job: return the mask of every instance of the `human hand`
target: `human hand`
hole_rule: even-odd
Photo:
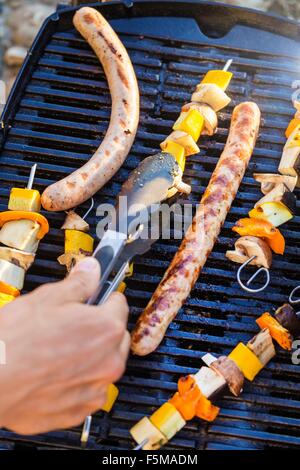
[[[128,306],[125,297],[118,293],[112,294],[106,303],[101,306],[89,306],[83,304],[95,291],[99,282],[100,274],[99,263],[93,258],[87,258],[78,264],[64,281],[43,286],[30,293],[19,298],[0,310],[0,340],[5,342],[7,365],[0,365],[0,426],[21,434],[34,434],[79,425],[85,417],[99,410],[105,404],[108,385],[118,380],[123,375],[130,345],[130,337],[127,331]]]

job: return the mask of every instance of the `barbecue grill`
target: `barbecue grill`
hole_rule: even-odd
[[[128,50],[136,70],[141,93],[141,121],[136,141],[124,165],[116,175],[96,196],[96,205],[105,202],[112,203],[123,182],[142,159],[158,150],[159,144],[168,133],[183,103],[188,100],[199,79],[208,69],[221,68],[228,59],[233,58],[234,78],[229,88],[233,103],[220,115],[218,132],[214,137],[201,137],[201,154],[188,157],[184,180],[194,188],[188,202],[197,203],[210,177],[226,140],[233,105],[250,98],[260,105],[263,117],[260,135],[250,165],[217,243],[191,295],[168,331],[165,339],[157,351],[146,358],[130,357],[125,375],[120,382],[120,396],[110,415],[99,413],[94,417],[88,449],[127,449],[134,446],[129,434],[130,427],[144,415],[149,415],[175,391],[178,377],[199,370],[203,353],[227,354],[240,341],[247,340],[257,332],[255,318],[287,301],[289,293],[300,281],[300,257],[299,214],[282,229],[287,242],[285,257],[276,256],[272,265],[271,284],[266,291],[251,295],[241,290],[236,280],[236,266],[225,258],[225,251],[232,247],[235,238],[230,229],[237,219],[245,216],[260,196],[259,188],[252,178],[252,172],[276,172],[285,138],[284,131],[294,112],[291,100],[292,82],[300,78],[300,26],[295,22],[249,10],[191,0],[186,2],[157,1],[115,2],[91,5],[99,9],[117,31]],[[102,69],[93,52],[71,25],[75,8],[60,7],[44,24],[29,54],[11,94],[2,118],[0,165],[1,169],[0,210],[6,210],[10,188],[14,185],[25,185],[31,165],[38,163],[35,185],[40,190],[69,173],[86,161],[97,147],[107,128],[110,112],[110,95]],[[239,449],[300,448],[300,365],[292,365],[291,354],[280,350],[275,358],[252,383],[247,382],[243,394],[237,399],[228,393],[216,403],[222,408],[219,417],[211,425],[195,418],[167,445],[168,449]],[[132,327],[168,266],[179,244],[179,240],[162,240],[155,243],[150,252],[136,259],[134,273],[128,280],[127,297],[131,308],[130,323]],[[60,228],[65,214],[46,213],[52,229],[40,245],[36,261],[27,276],[26,291],[31,290],[41,284],[63,278],[64,270],[55,260],[63,251],[64,236]],[[21,436],[0,429],[0,448],[11,449],[80,448],[81,427],[37,436]],[[91,213],[89,221],[95,232],[96,216]],[[88,207],[88,201],[82,208],[83,213]]]

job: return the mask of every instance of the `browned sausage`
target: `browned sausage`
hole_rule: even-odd
[[[260,111],[257,105],[251,102],[246,102],[239,105],[234,109],[229,134],[225,148],[213,173],[191,225],[187,231],[179,249],[146,308],[140,317],[132,334],[132,350],[135,354],[142,355],[148,354],[155,350],[162,340],[169,325],[189,295],[204,265],[212,250],[228,212],[235,197],[253,151],[258,133],[260,121]]]
[[[94,50],[103,66],[108,82],[112,99],[112,104],[110,124],[104,139],[98,149],[89,161],[82,167],[60,181],[49,186],[42,195],[42,204],[45,209],[51,211],[60,211],[69,209],[77,206],[91,197],[111,178],[122,165],[130,150],[136,134],[139,118],[139,92],[136,78],[132,64],[124,46],[105,19],[97,10],[88,7],[84,7],[77,11],[74,17],[74,25]]]

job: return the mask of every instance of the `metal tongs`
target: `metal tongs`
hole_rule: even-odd
[[[140,164],[131,174],[128,179],[123,185],[121,191],[117,197],[116,212],[117,213],[113,228],[108,228],[94,252],[93,256],[97,259],[101,267],[101,279],[97,290],[87,303],[91,305],[100,305],[104,303],[112,292],[116,291],[128,272],[131,261],[138,254],[142,254],[148,251],[153,243],[158,239],[163,228],[163,221],[156,217],[151,219],[151,231],[148,227],[150,216],[159,210],[163,201],[169,204],[173,201],[174,192],[190,188],[181,181],[182,174],[176,161],[173,156],[167,153],[160,153],[143,160]],[[85,421],[81,437],[82,446],[86,446],[89,438],[92,421],[92,417],[88,416]],[[124,200],[126,204],[127,211],[121,210]],[[153,227],[153,224],[158,224],[158,227]],[[138,220],[138,224],[134,223]]]

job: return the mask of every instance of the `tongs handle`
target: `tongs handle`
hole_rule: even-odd
[[[92,305],[97,305],[103,302],[103,290],[107,283],[108,279],[112,272],[118,260],[120,254],[127,240],[127,236],[123,233],[117,232],[111,230],[107,230],[98,246],[94,252],[93,255],[99,263],[101,268],[101,278],[97,289],[93,296],[88,300],[87,304]]]

